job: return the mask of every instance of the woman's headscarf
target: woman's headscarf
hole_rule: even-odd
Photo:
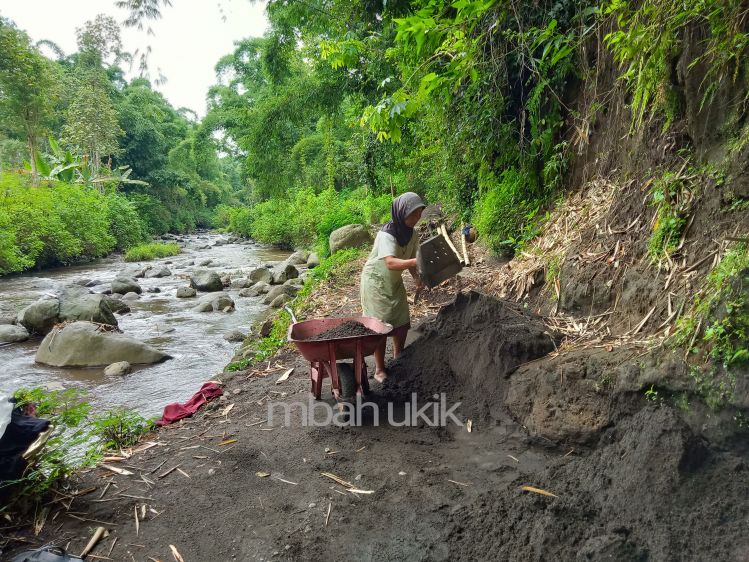
[[[417,209],[426,207],[422,199],[418,194],[411,192],[407,192],[395,198],[392,204],[391,211],[391,220],[384,225],[381,230],[394,236],[397,242],[401,246],[406,246],[410,241],[413,235],[414,229],[406,225],[405,220],[411,213]]]

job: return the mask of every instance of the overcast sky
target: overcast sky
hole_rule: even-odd
[[[264,12],[264,2],[251,2],[247,0],[172,0],[172,8],[163,8],[161,20],[151,23],[155,37],[133,29],[122,29],[122,35],[125,50],[132,52],[150,45],[152,49],[150,64],[153,77],[159,67],[168,80],[158,88],[175,108],[187,107],[195,111],[202,117],[205,113],[205,96],[208,88],[215,83],[214,67],[219,58],[232,51],[234,41],[251,36],[261,36],[268,25]],[[110,15],[118,21],[124,20],[126,13],[114,7],[114,0],[1,0],[0,15],[11,19],[35,41],[45,39],[55,42],[68,54],[76,50],[75,29],[100,13]]]

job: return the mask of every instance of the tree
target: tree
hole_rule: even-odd
[[[4,121],[20,125],[27,144],[34,182],[38,182],[38,174],[36,165],[37,153],[37,140],[43,135],[54,106],[58,91],[59,81],[52,63],[38,52],[31,44],[27,35],[16,28],[11,22],[0,18],[0,110],[5,117]]]
[[[101,165],[103,157],[116,154],[118,150],[118,139],[124,134],[118,123],[118,115],[109,96],[110,82],[106,71],[103,66],[108,59],[112,57],[116,60],[121,53],[121,42],[118,23],[111,17],[100,15],[77,30],[80,57],[75,72],[75,86],[73,98],[65,113],[66,123],[63,129],[63,135],[66,142],[79,148],[90,160],[93,170],[98,170]]]

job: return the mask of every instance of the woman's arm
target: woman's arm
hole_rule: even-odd
[[[417,264],[415,258],[406,260],[397,258],[393,256],[385,256],[384,261],[386,266],[389,270],[400,271],[415,269]]]

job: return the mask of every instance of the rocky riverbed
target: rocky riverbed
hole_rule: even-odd
[[[20,387],[45,385],[54,388],[82,388],[89,391],[91,401],[101,409],[122,405],[136,409],[145,415],[158,415],[166,403],[183,400],[193,394],[203,381],[222,371],[238,344],[235,340],[247,333],[252,323],[268,309],[267,295],[253,290],[248,275],[257,268],[284,262],[290,253],[211,233],[177,237],[184,250],[180,255],[150,262],[125,263],[118,255],[94,263],[31,273],[0,280],[0,321],[8,321],[27,306],[41,299],[50,299],[72,290],[85,295],[126,289],[120,286],[123,280],[133,280],[142,292],[128,291],[113,297],[118,302],[125,303],[130,311],[113,315],[123,334],[169,355],[171,359],[151,365],[133,365],[130,373],[123,376],[118,369],[110,369],[106,374],[104,366],[60,368],[39,363],[37,353],[43,334],[34,335],[26,341],[0,345],[0,394],[8,394]],[[22,333],[22,329],[3,325],[6,332]],[[205,286],[217,280],[221,287]],[[79,296],[66,302],[81,302]],[[273,287],[278,294],[285,292]]]

